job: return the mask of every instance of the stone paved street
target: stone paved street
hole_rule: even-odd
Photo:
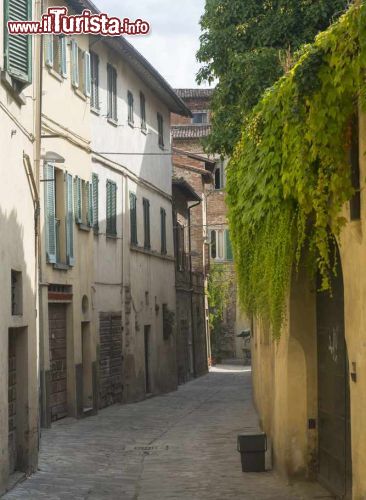
[[[39,472],[6,495],[6,499],[88,500],[101,499],[144,500],[183,499],[187,500],[260,499],[296,500],[330,498],[319,486],[307,484],[291,486],[271,472],[260,474],[245,474],[241,472],[239,455],[236,451],[236,436],[241,431],[257,429],[257,418],[251,402],[251,376],[250,369],[232,365],[224,365],[215,369],[208,375],[183,386],[176,392],[147,400],[137,404],[111,407],[100,412],[97,416],[78,421],[67,419],[53,425],[51,430],[43,431]]]

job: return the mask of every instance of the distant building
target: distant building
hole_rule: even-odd
[[[244,340],[238,336],[249,324],[246,318],[242,317],[237,302],[235,278],[232,252],[227,217],[227,210],[225,202],[225,189],[226,179],[225,168],[226,162],[215,156],[211,157],[203,152],[202,139],[209,135],[211,127],[211,119],[210,104],[214,89],[177,89],[176,93],[185,103],[192,113],[192,118],[172,115],[172,130],[174,154],[174,172],[177,177],[181,176],[189,182],[202,199],[202,204],[192,212],[192,250],[193,268],[203,272],[206,285],[210,266],[214,264],[225,266],[225,271],[232,281],[232,286],[229,303],[224,314],[223,328],[220,337],[216,343],[217,352],[212,354],[225,358],[243,358]],[[206,320],[209,312],[206,311]]]

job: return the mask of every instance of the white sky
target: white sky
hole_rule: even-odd
[[[120,18],[129,18],[133,20],[139,18],[149,22],[151,30],[149,35],[136,37],[130,36],[126,39],[137,48],[174,88],[198,88],[195,78],[199,65],[196,60],[196,53],[199,47],[199,41],[200,31],[199,20],[204,10],[205,0],[186,0],[182,1],[174,0],[94,0],[94,2],[101,11]]]

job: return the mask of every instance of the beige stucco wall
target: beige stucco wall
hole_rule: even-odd
[[[23,92],[23,104],[16,100],[14,95],[1,80],[0,87],[0,169],[1,173],[0,194],[0,281],[2,285],[0,293],[0,477],[0,495],[5,487],[9,476],[8,421],[8,341],[10,334],[15,340],[17,361],[16,366],[17,401],[16,405],[17,447],[18,460],[16,466],[18,470],[29,471],[36,471],[38,450],[38,375],[37,371],[38,353],[38,338],[36,316],[37,304],[36,300],[37,280],[36,274],[35,213],[33,198],[23,160],[23,153],[29,156],[31,169],[34,174],[34,141],[35,125],[34,121],[35,105],[33,99],[35,90],[33,84],[26,87]],[[22,284],[21,288],[22,306],[21,314],[12,316],[11,270],[21,273]],[[4,68],[3,53],[3,36],[0,40],[0,68]],[[3,16],[0,16],[0,32],[3,33]],[[3,13],[3,5],[0,1],[0,9]]]
[[[280,340],[276,342],[269,338],[268,330],[256,320],[253,347],[253,368],[254,396],[264,430],[272,437],[275,467],[284,474],[290,476],[313,477],[316,469],[317,453],[317,430],[308,430],[308,419],[317,419],[318,396],[317,391],[317,351],[316,334],[315,285],[311,283],[302,269],[298,277],[293,277],[288,306],[288,318]],[[359,221],[348,222],[341,235],[339,246],[344,282],[345,333],[350,371],[356,367],[357,381],[350,381],[351,425],[353,484],[353,499],[358,500],[366,498],[366,480],[364,472],[366,465],[366,343],[364,337],[366,326],[364,307],[366,296],[366,275],[363,264],[366,251],[366,240],[364,236],[366,228],[366,196],[364,188],[366,175],[365,153],[366,149],[366,118],[364,114],[360,117],[360,168],[361,190],[361,217]],[[349,219],[349,204],[344,207],[344,216]]]

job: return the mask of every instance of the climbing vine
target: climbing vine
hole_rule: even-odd
[[[275,338],[279,336],[285,316],[287,294],[293,269],[305,249],[315,270],[320,272],[323,289],[329,289],[332,270],[332,245],[346,222],[342,214],[342,206],[353,196],[349,163],[350,123],[359,103],[364,106],[366,93],[366,16],[366,8],[363,1],[361,5],[353,6],[328,30],[319,34],[314,43],[303,48],[291,70],[266,92],[243,126],[242,136],[229,163],[227,175],[227,198],[231,231],[239,283],[239,298],[246,312],[270,321]]]

